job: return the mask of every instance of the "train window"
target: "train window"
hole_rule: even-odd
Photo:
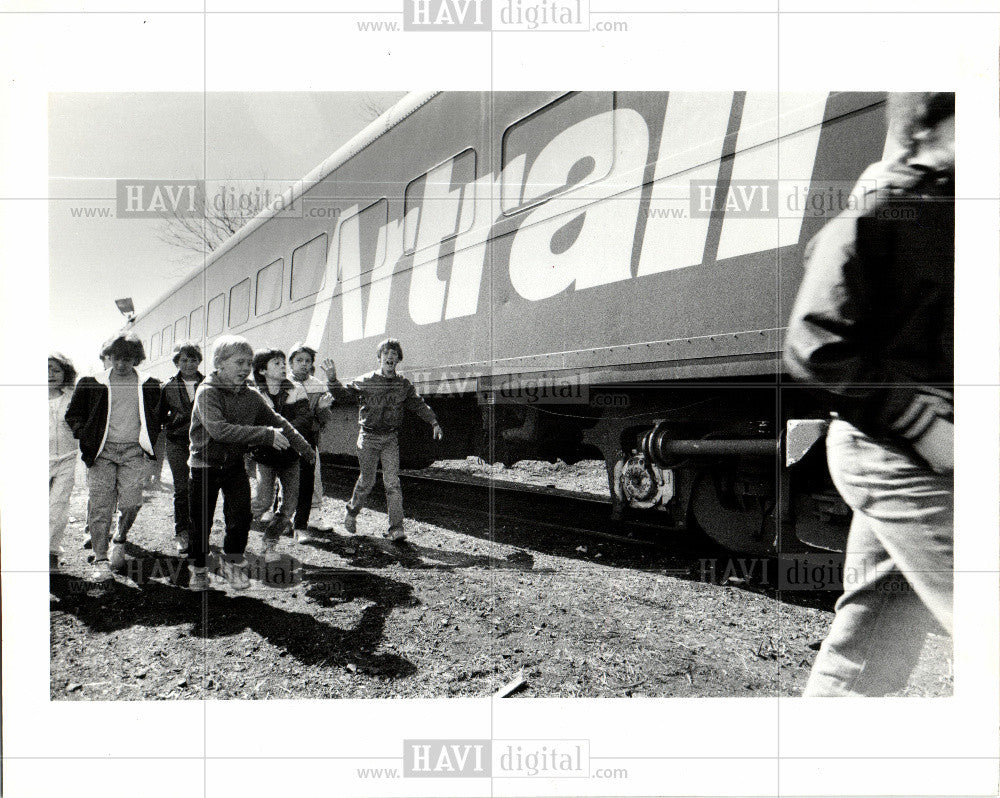
[[[224,314],[225,298],[223,294],[219,294],[211,300],[208,305],[207,326],[207,336],[211,337],[222,332],[224,324]]]
[[[171,336],[173,328],[172,325],[167,325],[162,329],[160,354],[163,355],[169,354],[172,350],[172,341]]]
[[[324,233],[297,248],[292,253],[291,278],[290,296],[291,300],[297,300],[319,292],[323,287],[325,282],[328,242],[328,235]]]
[[[153,333],[150,343],[149,358],[153,360],[157,359],[160,354],[159,349],[160,333]]]
[[[338,250],[338,265],[344,280],[362,275],[380,266],[385,259],[386,249],[385,235],[379,235],[388,222],[388,200],[381,199],[341,223]]]
[[[565,95],[509,127],[503,135],[502,149],[501,199],[503,212],[509,214],[539,203],[568,190],[592,183],[611,174],[614,154],[613,92],[578,92]]]
[[[256,288],[255,311],[256,315],[261,315],[272,311],[280,307],[283,273],[283,259],[279,259],[258,271],[256,281]]]
[[[405,190],[404,209],[404,248],[407,253],[444,241],[470,229],[473,223],[474,207],[474,182],[476,174],[476,151],[470,148],[439,165],[409,183]]]
[[[251,283],[250,279],[248,277],[231,288],[229,298],[229,317],[228,321],[229,327],[234,327],[246,322],[249,318],[250,297]]]
[[[188,316],[183,316],[176,321],[174,327],[174,342],[177,343],[184,341],[188,338]]]
[[[190,323],[189,327],[191,339],[196,342],[201,339],[204,333],[204,306],[200,306],[190,313]]]

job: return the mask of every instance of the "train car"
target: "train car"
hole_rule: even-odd
[[[339,376],[350,376],[374,369],[376,343],[390,334],[404,343],[403,370],[436,409],[447,436],[439,444],[420,428],[403,430],[403,457],[412,464],[471,455],[508,463],[521,459],[604,460],[615,514],[653,513],[668,537],[695,525],[732,550],[762,553],[810,544],[837,549],[849,515],[824,470],[822,409],[806,394],[785,382],[780,355],[789,314],[801,278],[804,245],[829,218],[858,198],[851,190],[868,165],[886,156],[885,96],[870,93],[442,92],[408,95],[209,256],[207,263],[133,320],[133,329],[146,341],[152,373],[167,377],[173,341],[192,337],[207,348],[223,332],[285,348],[302,339],[336,361]],[[323,436],[323,451],[352,457],[357,429],[353,408],[340,408]]]

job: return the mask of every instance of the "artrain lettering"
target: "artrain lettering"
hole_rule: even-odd
[[[547,182],[539,174],[551,175],[553,161],[574,164],[588,158],[595,159],[590,145],[608,125],[608,116],[613,115],[616,149],[612,170],[606,178],[571,191],[529,213],[514,238],[510,254],[509,272],[512,286],[525,299],[536,301],[554,296],[571,286],[579,290],[629,279],[631,275],[631,255],[642,189],[621,190],[638,184],[648,156],[648,130],[644,119],[633,109],[619,109],[583,120],[554,137],[532,165],[527,181],[529,185]]]
[[[700,94],[671,91],[667,101],[650,204],[650,220],[647,224],[642,245],[637,276],[641,276],[700,265],[704,260],[710,217],[686,213],[690,201],[690,188],[698,180],[714,185],[718,177],[719,165],[733,101],[733,93]],[[663,213],[658,217],[670,222],[659,221],[651,213],[655,211],[684,211],[675,214]]]
[[[524,156],[511,160],[502,176],[486,175],[458,190],[451,189],[451,161],[429,173],[423,202],[410,211],[415,251],[408,301],[411,319],[423,326],[477,313],[488,241],[493,222],[499,217],[501,192],[523,184],[526,202],[542,187],[569,181],[575,165],[591,162],[599,174],[608,158],[592,151],[613,123],[615,154],[609,175],[571,190],[529,212],[513,237],[508,267],[511,283],[519,295],[532,302],[550,298],[569,288],[580,290],[630,279],[633,241],[638,221],[642,176],[649,150],[646,121],[633,109],[619,109],[585,119],[556,135],[537,156],[526,176]],[[699,202],[713,208],[715,187],[733,99],[732,93],[669,95],[649,207],[688,207],[692,185],[705,180]],[[718,257],[732,257],[775,247],[773,227],[745,217],[747,209],[763,215],[775,211],[765,181],[778,175],[777,102],[772,95],[747,94],[732,179],[721,208],[726,211]],[[404,221],[391,221],[380,231],[377,250],[386,254],[372,273],[366,313],[363,302],[361,248],[357,209],[350,210],[341,226],[338,270],[342,285],[344,342],[385,334],[393,274],[403,256]],[[709,217],[678,213],[647,224],[640,250],[637,277],[703,263]],[[809,182],[817,149],[824,102],[811,96],[810,103],[793,106],[794,132],[781,141],[781,176],[796,174]],[[449,278],[439,277],[442,241],[462,226],[474,208],[474,225],[456,237]],[[797,241],[802,216],[781,222],[780,247]],[[745,177],[755,174],[757,185]]]

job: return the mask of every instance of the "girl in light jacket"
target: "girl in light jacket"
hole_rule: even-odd
[[[58,570],[62,538],[67,524],[70,495],[74,485],[79,448],[65,417],[76,379],[76,372],[69,358],[54,351],[48,355],[49,451],[49,497],[50,501],[49,514],[50,530],[49,565],[51,570]]]

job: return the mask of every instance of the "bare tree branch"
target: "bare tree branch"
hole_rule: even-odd
[[[193,206],[169,207],[160,213],[161,222],[158,232],[159,239],[170,246],[203,255],[215,250],[266,207],[269,200],[273,200],[273,194],[267,189],[261,190],[261,184],[266,185],[267,179],[258,182],[226,180],[214,194],[209,195],[207,190],[196,195]]]

